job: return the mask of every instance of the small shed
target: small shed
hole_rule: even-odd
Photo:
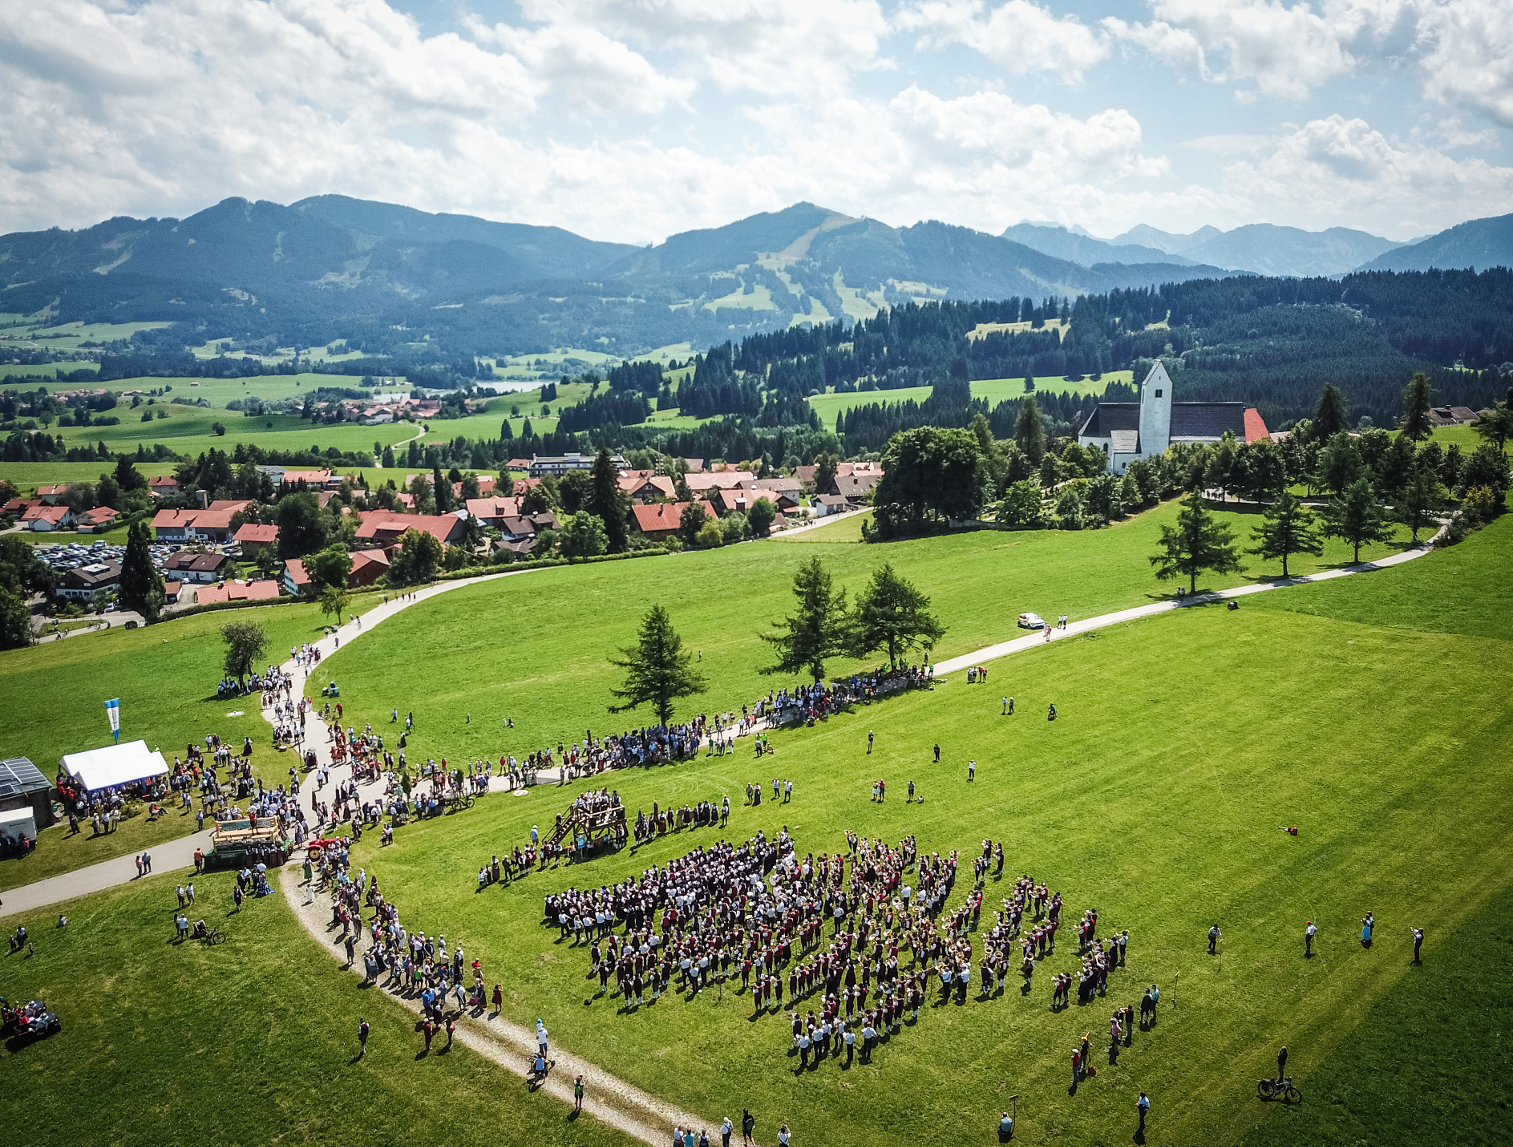
[[[32,835],[39,829],[48,827],[55,822],[51,797],[52,785],[27,757],[18,757],[0,761],[0,813],[9,813],[15,810],[30,810],[34,823]]]
[[[123,744],[113,745],[64,756],[61,761],[64,770],[83,790],[91,792],[159,777],[167,773],[168,767],[161,752],[149,750],[144,739]]]

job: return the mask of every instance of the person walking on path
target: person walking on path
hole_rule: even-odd
[[[364,1057],[366,1053],[366,1047],[370,1031],[370,1026],[366,1018],[360,1021],[358,1028],[358,1035],[360,1048],[359,1055],[359,1059]]]
[[[1145,1092],[1141,1090],[1137,1103],[1139,1123],[1137,1130],[1137,1135],[1143,1135],[1145,1130],[1150,1104],[1149,1098]]]
[[[1216,955],[1216,947],[1218,943],[1222,938],[1222,932],[1216,922],[1210,929],[1208,933],[1208,953],[1211,955]]]
[[[1311,919],[1307,921],[1305,928],[1305,959],[1312,957],[1312,948],[1317,929],[1313,921]]]
[[[1414,951],[1412,963],[1416,965],[1421,964],[1420,951],[1424,936],[1423,928],[1412,927]]]
[[[574,1112],[581,1112],[582,1108],[585,1089],[583,1077],[580,1073],[575,1079],[574,1088]]]
[[[730,1147],[730,1142],[734,1127],[733,1123],[727,1115],[723,1120],[719,1130],[722,1147]]]
[[[743,1130],[743,1147],[747,1144],[754,1144],[754,1131],[756,1124],[756,1117],[747,1109],[743,1109],[742,1132]]]

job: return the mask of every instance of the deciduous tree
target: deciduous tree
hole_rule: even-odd
[[[267,644],[266,634],[260,625],[249,621],[235,621],[222,626],[221,632],[226,648],[224,667],[228,676],[234,676],[244,683],[246,675],[251,672],[262,656]]]
[[[391,562],[388,577],[390,584],[402,586],[421,583],[433,579],[440,567],[444,554],[443,544],[430,533],[411,528],[405,531],[400,540],[400,548]]]

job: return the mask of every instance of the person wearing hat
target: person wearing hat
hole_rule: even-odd
[[[732,1122],[727,1115],[723,1120],[719,1132],[720,1134],[722,1147],[730,1147],[730,1142],[734,1127]]]
[[[548,1046],[548,1033],[541,1018],[538,1018],[536,1022],[536,1033],[539,1051],[542,1057],[546,1057]]]
[[[1311,958],[1313,940],[1317,930],[1314,923],[1311,919],[1307,921],[1305,929],[1305,958]]]

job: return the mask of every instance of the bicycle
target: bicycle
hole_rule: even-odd
[[[1293,1084],[1290,1076],[1280,1079],[1261,1078],[1258,1082],[1258,1097],[1265,1101],[1280,1100],[1285,1104],[1300,1103],[1302,1098],[1301,1093]]]

